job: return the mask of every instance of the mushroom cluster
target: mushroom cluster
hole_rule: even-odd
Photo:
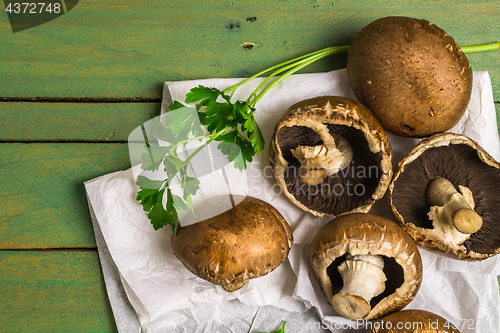
[[[422,280],[422,262],[416,244],[434,250],[442,251],[458,259],[480,260],[500,253],[500,233],[495,232],[500,224],[495,212],[500,200],[494,188],[500,181],[500,165],[474,141],[462,135],[444,133],[458,123],[468,106],[472,90],[472,69],[465,55],[455,41],[445,31],[428,21],[405,17],[385,17],[370,24],[359,32],[348,51],[347,72],[350,84],[359,102],[342,97],[326,96],[305,100],[291,106],[276,125],[269,150],[269,158],[277,182],[287,197],[298,207],[316,216],[337,215],[316,234],[310,249],[311,267],[327,300],[338,314],[349,319],[377,319],[404,308],[416,295]],[[446,320],[427,311],[411,310],[397,312],[385,318],[387,322],[423,322],[423,330],[431,329],[441,333]],[[393,178],[392,171],[392,150],[384,130],[400,136],[424,138],[400,163]],[[388,200],[396,223],[385,218],[367,213],[374,203],[384,195],[389,181]],[[344,190],[353,185],[351,194],[331,192],[337,188]],[[371,167],[378,171],[375,177],[366,173]],[[400,332],[396,330],[370,330],[367,332]],[[354,192],[357,185],[363,188],[363,194]],[[358,167],[366,171],[361,176],[356,172]],[[454,327],[449,332],[459,332]]]
[[[347,98],[335,96],[324,96],[305,100],[291,106],[275,127],[269,151],[269,159],[274,172],[275,179],[286,196],[298,207],[319,217],[326,215],[339,215],[352,212],[367,212],[376,201],[384,196],[392,176],[392,150],[385,132],[379,122],[367,108],[355,101]]]
[[[500,253],[500,234],[495,232],[500,224],[500,218],[495,211],[500,205],[500,198],[496,193],[496,187],[500,180],[500,165],[482,147],[466,136],[450,133],[443,133],[434,135],[422,141],[412,149],[408,155],[401,160],[388,190],[388,198],[394,217],[418,244],[429,249],[442,251],[455,258],[469,260],[481,260]]]
[[[310,250],[310,260],[313,271],[327,300],[338,314],[346,318],[354,320],[362,319],[367,320],[380,318],[385,315],[403,308],[414,298],[420,286],[422,279],[422,263],[420,254],[415,244],[405,231],[396,223],[383,217],[366,213],[352,213],[335,218],[325,225],[317,234],[312,242]]]
[[[171,235],[171,246],[175,255],[187,269],[197,276],[215,284],[221,285],[226,291],[235,291],[241,288],[251,279],[266,275],[278,267],[287,257],[293,242],[293,237],[288,223],[274,207],[259,199],[247,196],[242,198],[235,198],[236,205],[217,215],[197,223],[188,225],[180,228],[177,235]],[[211,209],[221,201],[216,196],[195,207],[195,211]]]

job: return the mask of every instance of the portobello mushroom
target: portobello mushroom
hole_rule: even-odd
[[[364,333],[396,333],[417,332],[448,333],[460,333],[460,331],[450,322],[444,318],[434,313],[423,310],[411,309],[413,310],[404,310],[392,313],[373,323],[368,323],[369,329]]]
[[[392,176],[392,150],[385,132],[379,122],[367,108],[352,99],[335,96],[323,96],[305,100],[291,106],[275,127],[269,150],[269,157],[275,180],[285,195],[298,207],[316,216],[339,215],[351,212],[367,212],[375,202],[384,195]]]
[[[227,291],[235,291],[241,288],[251,279],[266,275],[278,267],[287,257],[293,242],[293,238],[290,227],[279,211],[269,204],[259,199],[248,196],[243,198],[235,198],[236,205],[220,214],[197,223],[180,227],[178,234],[171,237],[171,246],[175,255],[187,269],[197,276],[210,282],[220,285]],[[214,197],[203,205],[194,208],[200,210],[206,210],[217,204],[218,200]]]
[[[350,84],[358,100],[372,111],[387,131],[397,135],[411,137],[424,137],[449,130],[460,120],[468,105],[472,90],[472,70],[467,58],[455,40],[442,29],[429,21],[406,17],[385,17],[371,23],[359,31],[349,48],[346,67]]]
[[[362,319],[367,320],[380,318],[389,313],[402,309],[416,296],[422,281],[422,261],[418,250],[414,242],[397,223],[383,217],[366,213],[354,213],[337,217],[325,225],[317,234],[312,242],[310,250],[310,260],[313,271],[327,300],[339,315],[352,320]]]
[[[481,260],[500,253],[500,218],[496,212],[500,202],[497,187],[500,182],[500,164],[473,140],[463,135],[448,133],[442,133],[430,137],[422,141],[412,149],[406,157],[401,160],[388,191],[388,198],[393,216],[419,245],[457,259],[470,260]]]

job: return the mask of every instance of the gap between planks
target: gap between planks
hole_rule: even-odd
[[[138,97],[126,98],[105,98],[71,97],[65,98],[43,97],[0,97],[0,102],[19,102],[42,103],[161,103],[162,99],[160,98],[142,98]]]
[[[13,249],[6,248],[2,248],[1,247],[0,252],[95,252],[98,250],[97,247],[91,247],[87,248],[83,247],[62,247],[60,248],[11,248]]]

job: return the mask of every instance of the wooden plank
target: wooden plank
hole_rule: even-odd
[[[129,135],[136,127],[149,120],[151,112],[159,114],[160,103],[55,103],[5,102],[0,104],[0,125],[0,141],[107,141],[111,142],[116,141],[123,142],[127,141]],[[499,103],[496,103],[497,119],[500,119]]]
[[[205,1],[186,0],[137,2],[130,0],[115,0],[105,1],[83,0],[69,13],[44,25],[15,34],[10,31],[7,19],[0,22],[1,58],[0,97],[130,97],[161,98],[162,81],[214,77],[242,77],[295,56],[328,46],[349,44],[362,26],[380,17],[391,15],[405,15],[428,19],[442,27],[462,45],[495,42],[500,28],[500,2],[495,0],[458,2],[453,0],[433,1],[334,1],[328,0],[265,2],[259,0],[239,1]],[[498,53],[485,55],[471,55],[474,67],[491,72],[496,101],[500,99],[500,57]],[[345,56],[336,56],[307,68],[308,72],[324,71],[345,67]],[[242,48],[243,42],[253,42],[261,46],[250,49]]]
[[[0,141],[14,141],[18,140],[27,141],[126,141],[130,133],[138,126],[150,119],[150,113],[160,114],[160,103],[48,103],[17,102],[2,102],[0,106]]]
[[[130,164],[127,144],[87,143],[35,143],[31,144],[15,143],[1,143],[0,148],[0,249],[96,247],[83,182],[108,173],[129,168]]]
[[[0,326],[2,332],[116,332],[116,326],[102,278],[97,251],[0,251]]]
[[[496,102],[495,104],[497,119],[497,125],[499,129],[499,136],[500,134],[500,102]]]

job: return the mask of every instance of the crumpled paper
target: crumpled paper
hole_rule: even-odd
[[[267,158],[267,146],[261,156],[257,156],[246,171],[249,194],[268,202],[280,211],[292,228],[295,241],[288,259],[276,270],[264,277],[252,280],[239,291],[230,293],[189,273],[172,254],[169,243],[171,232],[165,228],[155,232],[135,198],[138,190],[134,178],[134,169],[109,174],[85,183],[89,202],[106,245],[128,299],[136,313],[143,332],[234,332],[277,329],[282,320],[287,320],[286,332],[316,332],[320,331],[351,332],[361,329],[358,323],[339,317],[327,303],[309,267],[308,258],[309,244],[316,233],[331,217],[317,218],[291,204],[274,182]],[[500,331],[500,301],[496,276],[500,274],[500,258],[495,257],[479,262],[464,262],[447,258],[421,250],[424,266],[423,283],[417,296],[406,308],[419,308],[434,312],[448,319],[464,332],[489,332]],[[289,105],[304,99],[324,95],[338,95],[355,99],[348,83],[345,70],[323,73],[294,75],[283,81],[258,102],[255,117],[268,144],[275,125]],[[470,104],[464,116],[451,132],[464,134],[475,140],[496,159],[500,159],[500,148],[490,79],[487,72],[474,72],[474,86]],[[236,83],[242,79],[209,79],[165,83],[163,110],[173,100],[183,101],[189,89],[200,84],[223,89]],[[396,164],[420,140],[389,135]],[[244,99],[263,79],[257,79],[238,89],[234,99]],[[391,218],[386,199],[380,199],[369,212]],[[320,326],[317,315],[323,321]]]

